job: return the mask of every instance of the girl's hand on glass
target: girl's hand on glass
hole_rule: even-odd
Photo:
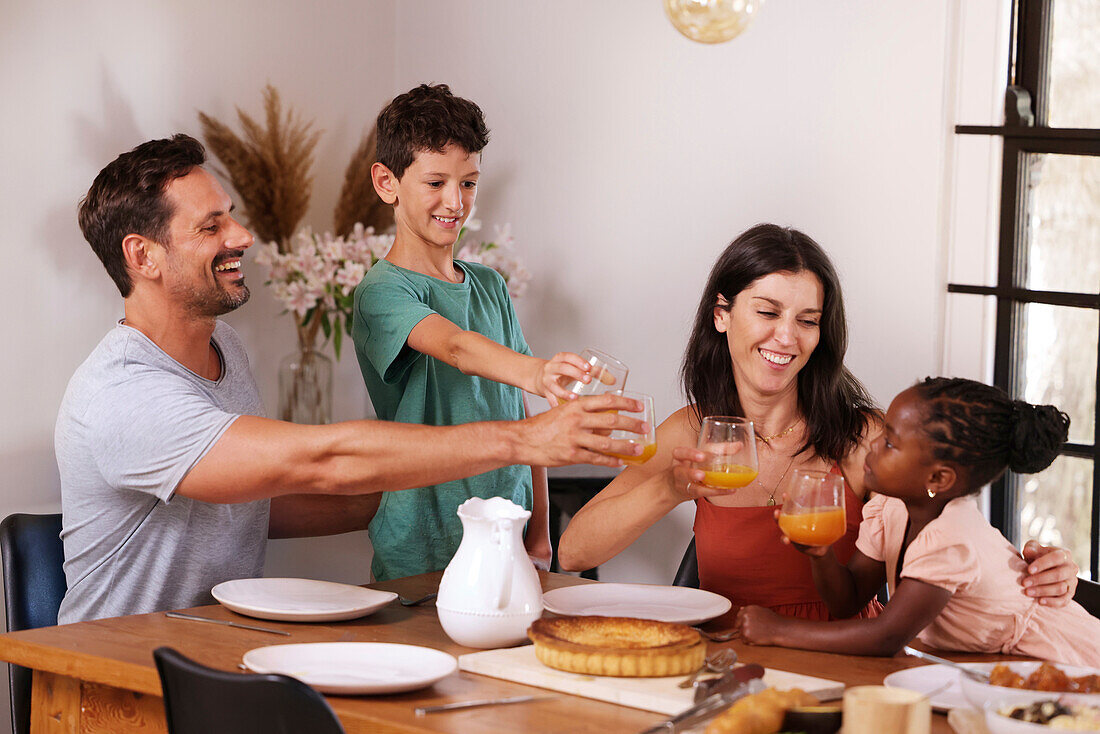
[[[817,546],[813,545],[806,545],[792,542],[786,535],[781,533],[780,538],[781,543],[789,546],[808,556],[815,558],[821,558],[827,555],[832,545]],[[773,513],[773,517],[778,525],[780,516],[782,512],[782,507],[789,496],[785,491],[782,496],[783,501],[776,506]]]
[[[550,359],[543,361],[538,370],[536,381],[540,395],[550,401],[551,405],[576,398],[576,394],[566,387],[577,381],[587,384],[590,380],[589,371],[590,365],[578,355],[570,352],[560,352]]]
[[[1056,546],[1044,546],[1034,540],[1029,540],[1023,548],[1022,554],[1024,559],[1028,564],[1027,571],[1021,582],[1028,596],[1039,597],[1039,603],[1046,606],[1059,607],[1064,606],[1072,600],[1077,586],[1077,575],[1080,569],[1067,550]]]
[[[741,640],[749,644],[760,645],[774,645],[778,643],[778,635],[785,623],[784,618],[769,609],[758,606],[747,606],[741,608],[737,614],[734,628],[739,634]]]

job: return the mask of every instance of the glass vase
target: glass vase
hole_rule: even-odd
[[[298,327],[298,349],[282,359],[279,368],[279,419],[301,424],[326,424],[331,422],[333,397],[333,360],[316,349],[317,332],[320,322],[319,313],[315,312],[309,322]]]

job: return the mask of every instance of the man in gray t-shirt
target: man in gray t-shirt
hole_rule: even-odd
[[[56,429],[57,458],[63,487],[64,538],[67,550],[65,568],[69,591],[58,614],[60,623],[144,611],[186,607],[213,600],[208,590],[221,581],[261,575],[268,528],[269,499],[227,505],[171,496],[186,473],[203,457],[240,414],[263,416],[263,406],[241,341],[231,327],[218,320],[211,339],[221,361],[221,375],[216,381],[200,376],[176,362],[142,332],[122,324],[111,330],[74,374],[60,408]]]
[[[613,411],[639,409],[635,401],[615,396],[584,397],[527,420],[437,427],[360,420],[326,426],[302,426],[266,419],[244,350],[234,331],[216,319],[249,299],[240,262],[253,237],[231,217],[232,201],[204,168],[205,151],[195,139],[178,134],[171,139],[150,141],[119,157],[100,172],[80,207],[80,228],[124,298],[125,316],[72,377],[59,414],[54,440],[62,482],[63,529],[68,587],[58,619],[65,622],[191,606],[209,602],[211,586],[223,580],[261,574],[266,538],[338,533],[366,528],[379,502],[377,493],[438,484],[514,464],[549,466],[577,463],[620,465],[605,453],[638,453],[629,441],[608,439],[609,429],[642,430],[642,424]]]

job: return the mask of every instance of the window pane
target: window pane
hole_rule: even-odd
[[[1030,539],[1067,548],[1075,561],[1087,575],[1091,560],[1091,553],[1096,552],[1091,546],[1091,500],[1094,465],[1090,459],[1061,456],[1047,470],[1035,475],[1013,476],[1017,489],[1016,509],[1021,537],[1015,540],[1020,545]]]
[[[1014,394],[1031,403],[1055,405],[1068,414],[1071,420],[1070,437],[1071,442],[1091,445],[1095,436],[1097,344],[1100,327],[1100,311],[1038,304],[1022,304],[1018,311],[1018,342],[1021,368],[1018,373]]]
[[[1094,293],[1100,292],[1100,157],[1045,154],[1029,154],[1027,162],[1028,180],[1025,256],[1021,277],[1023,287],[1034,290]]]
[[[1051,60],[1049,72],[1049,125],[1053,127],[1092,128],[1100,127],[1100,4],[1093,0],[1054,0],[1051,45]]]

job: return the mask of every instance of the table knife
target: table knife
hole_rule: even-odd
[[[739,668],[723,677],[730,679],[732,687],[720,692],[714,693],[683,712],[642,732],[641,734],[658,734],[662,732],[676,734],[692,727],[723,710],[742,697],[760,692],[767,687],[760,678],[764,669],[757,665],[747,665]]]
[[[765,671],[759,664],[747,664],[735,668],[725,675],[700,682],[696,684],[694,702],[699,703],[715,694],[728,692],[734,690],[743,683],[756,678],[762,678]]]

